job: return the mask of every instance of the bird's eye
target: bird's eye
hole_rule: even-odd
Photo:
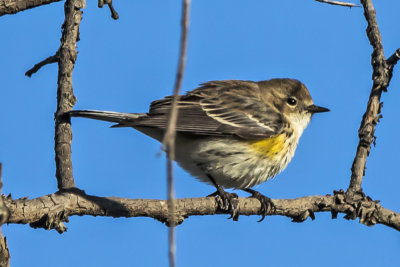
[[[297,100],[295,98],[291,97],[287,99],[287,103],[291,106],[295,106],[297,104]]]

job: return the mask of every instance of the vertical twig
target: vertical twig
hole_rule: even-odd
[[[176,266],[175,257],[176,246],[175,241],[175,205],[174,200],[175,194],[174,190],[173,167],[173,161],[175,157],[175,146],[176,126],[178,114],[177,103],[185,69],[187,45],[188,34],[189,18],[190,0],[183,0],[182,6],[181,31],[179,61],[176,76],[174,88],[174,94],[169,117],[169,122],[164,136],[163,143],[167,153],[167,176],[168,204],[169,216],[168,214],[169,231],[168,235],[169,249],[168,253],[170,266],[172,267]]]
[[[376,13],[371,0],[361,0],[361,3],[364,9],[364,15],[368,24],[366,31],[370,43],[373,48],[373,52],[371,56],[371,64],[373,68],[373,76],[372,74],[373,83],[366,111],[363,116],[359,131],[359,142],[355,158],[352,165],[352,174],[348,192],[354,192],[361,191],[361,185],[365,172],[366,160],[370,152],[371,146],[375,139],[374,133],[375,131],[375,127],[379,121],[381,109],[380,100],[382,91],[386,91],[390,81],[389,68],[385,58],[382,44],[381,37],[376,18]]]
[[[59,59],[57,97],[57,109],[55,119],[55,150],[56,174],[59,190],[71,188],[75,187],[72,169],[71,152],[72,132],[69,119],[64,116],[59,116],[72,109],[76,101],[76,99],[73,93],[72,76],[75,62],[77,57],[76,44],[79,39],[79,27],[83,12],[80,9],[86,6],[85,0],[66,0],[64,7],[65,15],[65,20],[62,27],[62,32],[61,43],[59,49]]]
[[[2,233],[0,228],[0,266],[9,267],[10,255],[7,243],[7,241],[6,237],[3,237]],[[1,225],[8,220],[9,215],[9,211],[7,207],[5,205],[2,198],[0,198],[0,225]],[[0,162],[0,194],[3,185],[2,180],[2,165]]]

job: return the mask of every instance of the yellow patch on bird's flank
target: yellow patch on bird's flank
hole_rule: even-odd
[[[286,142],[285,134],[281,134],[263,140],[257,141],[253,141],[250,143],[253,150],[263,155],[265,155],[270,158],[272,158],[278,156],[284,150],[285,146],[285,140]]]

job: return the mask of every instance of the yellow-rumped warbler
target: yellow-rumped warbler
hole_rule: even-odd
[[[314,105],[308,90],[301,82],[293,79],[272,79],[258,82],[235,80],[212,81],[203,84],[198,88],[179,97],[178,104],[178,116],[176,130],[175,158],[181,167],[200,180],[214,185],[217,189],[216,195],[221,196],[220,207],[231,211],[231,216],[237,219],[237,195],[225,192],[222,188],[232,188],[244,190],[260,200],[263,218],[273,204],[268,198],[250,188],[267,180],[276,175],[285,168],[292,158],[298,143],[299,139],[314,113],[325,112],[330,110]],[[168,122],[173,97],[169,96],[152,102],[148,113],[124,113],[104,111],[76,110],[69,113],[72,117],[84,117],[118,123],[114,127],[131,127],[161,142]]]

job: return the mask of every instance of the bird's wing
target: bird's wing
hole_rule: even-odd
[[[209,82],[179,98],[178,103],[178,118],[176,128],[177,132],[184,132],[193,134],[219,136],[228,135],[232,135],[240,137],[244,139],[253,140],[263,139],[280,133],[284,123],[284,119],[277,109],[262,102],[259,93],[258,85],[254,82],[240,81],[221,81]],[[155,101],[151,104],[148,115],[137,120],[132,124],[128,123],[120,126],[146,126],[166,129],[169,117],[169,113],[172,102],[172,95],[163,99]]]

